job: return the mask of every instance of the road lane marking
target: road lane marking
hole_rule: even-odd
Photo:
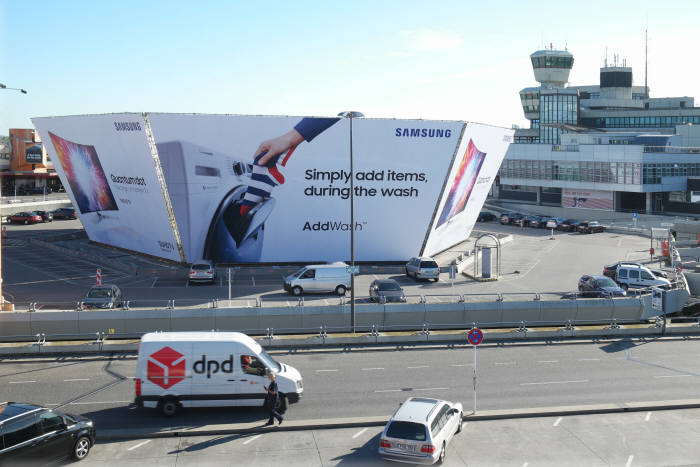
[[[510,362],[495,362],[495,365],[513,365],[517,363],[513,361],[512,361]]]
[[[408,369],[414,369],[427,368],[431,367],[428,365],[422,365],[418,366],[410,366],[406,368]]]
[[[7,383],[10,384],[18,384],[30,383],[34,383],[38,382],[34,380],[30,380],[28,381],[11,381]]]
[[[523,466],[521,467],[528,467],[529,465],[529,463],[528,462],[524,462]]]
[[[582,383],[586,383],[590,381],[588,380],[569,380],[567,381],[556,381],[538,382],[524,383],[520,383],[520,386],[537,385],[558,384],[565,384]]]
[[[647,412],[645,419],[645,422],[648,422],[650,419],[652,412]]]
[[[631,467],[634,457],[633,455],[630,455],[628,458],[626,465],[626,467]]]
[[[537,363],[556,363],[559,361],[557,360],[544,360],[540,361],[537,361]]]
[[[365,428],[361,430],[353,435],[352,438],[355,439],[360,436],[368,430],[368,428]]]
[[[319,369],[314,371],[318,372],[337,372],[340,370],[336,369]]]
[[[143,446],[151,442],[151,440],[146,440],[127,449],[129,451],[131,451]]]
[[[89,379],[87,378],[77,378],[73,379],[69,379],[63,380],[65,382],[82,381],[89,381]]]
[[[599,361],[602,359],[598,358],[582,358],[577,361]]]
[[[362,371],[369,371],[380,370],[384,370],[384,368],[378,367],[374,368],[362,368]]]
[[[373,392],[377,393],[381,393],[396,392],[400,392],[403,390],[399,389],[390,389],[388,390],[376,390]]]
[[[449,366],[456,367],[462,367],[473,366],[473,364],[452,364]]]
[[[158,279],[157,276],[153,281],[151,285],[151,288],[155,288],[154,287]]]
[[[256,286],[254,276],[251,276],[252,285],[255,286]]]
[[[259,435],[256,435],[243,442],[244,445],[248,444],[254,441],[262,436],[262,434],[257,434]]]
[[[126,403],[130,403],[134,401],[132,400],[123,400],[119,401],[104,401],[82,402],[72,402],[67,405],[81,405],[100,404],[109,404]]]
[[[436,387],[434,388],[422,388],[414,389],[414,391],[428,391],[443,390],[447,390],[450,388],[442,387]]]
[[[692,375],[683,374],[681,375],[662,375],[654,376],[654,378],[672,378],[685,377],[689,377]]]
[[[558,426],[561,421],[562,421],[562,417],[558,417],[556,421],[553,424],[554,427]]]

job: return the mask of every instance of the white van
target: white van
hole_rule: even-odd
[[[632,287],[644,288],[653,287],[670,288],[671,285],[670,280],[656,276],[650,269],[638,264],[626,264],[622,263],[617,266],[616,276],[616,280],[624,290]]]
[[[342,261],[330,264],[311,265],[303,267],[294,273],[284,278],[284,289],[292,295],[298,296],[305,292],[334,292],[339,295],[343,296],[350,287],[351,277],[347,269],[348,265]]]
[[[246,406],[262,406],[266,395],[264,387],[269,384],[267,373],[274,370],[279,390],[281,404],[298,402],[303,392],[302,377],[295,368],[276,361],[252,338],[242,333],[212,331],[208,332],[157,332],[144,334],[139,347],[135,388],[135,404],[139,407],[158,408],[165,416],[173,416],[183,407]]]

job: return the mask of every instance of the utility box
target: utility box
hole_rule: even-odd
[[[488,247],[484,247],[481,251],[482,255],[482,278],[491,278],[492,270],[492,248]]]

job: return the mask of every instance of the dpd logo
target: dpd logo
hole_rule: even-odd
[[[150,355],[147,364],[147,379],[165,389],[167,389],[181,381],[185,378],[186,370],[185,356],[167,346]]]

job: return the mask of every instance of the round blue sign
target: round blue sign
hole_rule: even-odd
[[[470,344],[476,346],[480,344],[483,340],[484,335],[480,328],[473,328],[468,332],[467,337],[468,340]]]

